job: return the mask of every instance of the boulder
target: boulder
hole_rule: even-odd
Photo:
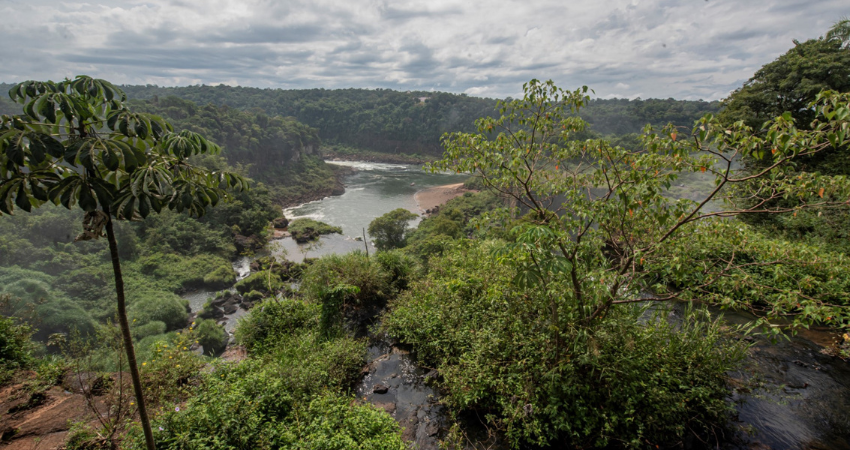
[[[274,228],[279,229],[284,229],[288,227],[289,221],[286,217],[280,217],[275,219],[274,219],[272,223]]]

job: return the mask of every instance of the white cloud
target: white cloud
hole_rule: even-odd
[[[614,0],[610,1],[506,0],[374,1],[297,0],[284,2],[269,0],[94,0],[84,4],[49,0],[13,1],[0,2],[0,40],[0,80],[53,79],[85,73],[120,83],[186,84],[227,82],[251,86],[293,88],[381,87],[399,89],[444,90],[497,97],[516,96],[523,81],[552,78],[565,89],[587,84],[600,96],[719,99],[750,77],[756,69],[788,50],[793,39],[804,40],[817,37],[848,10],[844,0],[766,0],[736,1]]]

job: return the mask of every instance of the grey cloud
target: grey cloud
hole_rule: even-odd
[[[383,3],[378,9],[382,18],[387,20],[396,21],[405,21],[418,18],[429,18],[457,14],[461,14],[460,8],[450,8],[439,10],[430,10],[426,8],[402,8]]]
[[[120,83],[173,83],[183,80],[205,83],[232,82],[263,87],[308,88],[355,87],[467,91],[500,97],[517,94],[523,81],[551,78],[564,87],[591,86],[601,97],[608,94],[710,99],[722,97],[748,79],[757,68],[790,49],[792,39],[814,39],[847,11],[844,0],[753,0],[748,2],[659,0],[563,1],[459,0],[447,4],[358,1],[338,4],[332,0],[218,0],[214,9],[201,0],[150,0],[129,2],[96,0],[85,6],[53,0],[34,0],[25,3],[0,2],[7,26],[0,27],[0,80],[53,79],[84,72]]]
[[[267,25],[252,26],[242,29],[227,30],[199,38],[199,42],[211,42],[245,44],[311,42],[329,38],[320,24],[298,24],[294,25],[273,26]]]

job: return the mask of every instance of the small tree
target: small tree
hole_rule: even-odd
[[[404,246],[409,222],[417,218],[417,215],[403,208],[398,208],[373,220],[370,224],[368,228],[369,235],[374,238],[376,246],[379,250],[387,250]]]
[[[733,272],[755,264],[735,258],[719,258],[709,254],[694,255],[684,267],[681,256],[669,250],[703,231],[697,224],[708,219],[759,213],[792,213],[799,209],[842,207],[850,194],[846,178],[813,175],[797,176],[792,167],[795,161],[845,144],[850,136],[850,94],[822,93],[810,108],[815,119],[806,130],[798,129],[790,113],[775,118],[761,135],[740,121],[727,128],[710,114],[699,120],[689,134],[670,125],[659,131],[646,128],[640,149],[628,150],[598,139],[577,140],[572,137],[588,126],[577,114],[588,100],[586,87],[575,91],[563,91],[550,82],[532,81],[524,85],[524,98],[500,104],[501,117],[477,120],[478,133],[454,133],[443,136],[444,158],[430,165],[431,169],[476,173],[487,187],[511,198],[519,208],[485,216],[481,224],[497,221],[512,225],[513,243],[501,257],[518,268],[517,284],[543,287],[550,305],[551,328],[556,346],[566,327],[593,327],[617,304],[697,298],[704,288]],[[801,310],[791,302],[773,307],[769,317],[792,316],[802,325],[840,315],[847,319],[846,309],[814,299]],[[714,177],[714,187],[698,201],[675,198],[669,191],[681,174],[690,172]],[[742,156],[766,157],[771,161],[762,169],[752,173],[735,172],[733,163]],[[665,282],[683,272],[700,282],[681,287]],[[774,206],[774,199],[792,197],[802,200],[792,208]],[[734,188],[746,184],[752,194],[742,203]],[[567,283],[569,290],[548,289],[553,280]],[[524,220],[512,221],[520,213],[525,213]]]
[[[69,208],[77,206],[84,210],[83,231],[78,240],[98,239],[105,231],[111,256],[117,296],[117,314],[127,356],[140,418],[148,448],[155,449],[127,317],[124,286],[113,221],[142,218],[166,208],[199,216],[226,197],[227,188],[247,189],[247,181],[235,174],[208,171],[190,164],[189,159],[192,155],[220,152],[219,147],[191,131],[173,132],[172,126],[160,117],[132,112],[125,107],[125,94],[109,82],[79,75],[73,80],[58,82],[27,81],[16,85],[9,92],[11,99],[23,105],[23,115],[0,117],[0,214],[11,214],[16,207],[28,212],[48,201]]]

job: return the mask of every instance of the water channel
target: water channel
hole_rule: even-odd
[[[745,366],[733,379],[743,380],[759,376],[766,388],[760,392],[737,393],[728,400],[737,403],[737,427],[753,429],[752,435],[740,432],[721,447],[729,449],[823,449],[850,450],[850,364],[822,353],[823,349],[839,337],[835,332],[825,329],[806,330],[789,340],[773,343],[756,338]],[[339,162],[357,170],[345,179],[346,193],[284,210],[287,218],[309,217],[343,228],[342,235],[323,236],[318,245],[300,246],[290,238],[276,239],[270,245],[271,253],[298,262],[305,258],[364,249],[364,242],[355,240],[373,219],[396,208],[404,208],[421,214],[413,195],[420,189],[465,181],[463,175],[427,173],[415,166],[391,164]],[[442,415],[438,392],[424,382],[429,372],[419,367],[409,350],[373,336],[363,380],[356,388],[357,396],[387,411],[406,428],[405,437],[422,449],[436,448],[441,428]],[[211,292],[199,291],[185,295],[194,311],[201,308]],[[744,323],[753,319],[745,314],[723,311],[724,317],[732,324]],[[242,277],[248,276],[250,259],[243,258],[233,264]],[[228,331],[232,332],[236,319],[245,312],[240,310],[225,323]]]

